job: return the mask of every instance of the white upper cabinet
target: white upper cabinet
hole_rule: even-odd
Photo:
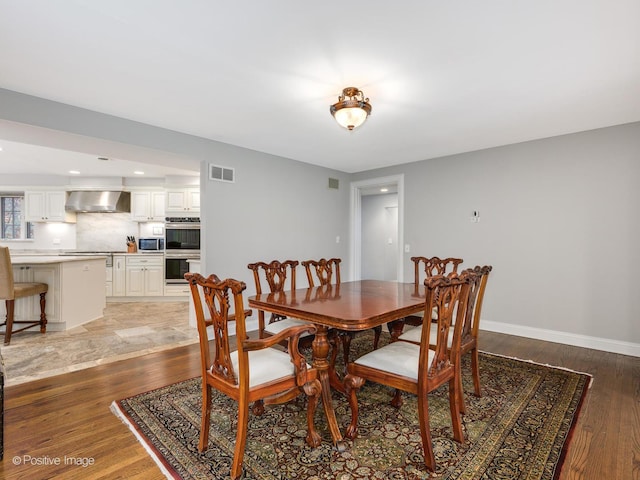
[[[76,214],[74,213],[65,211],[65,206],[67,194],[65,191],[25,191],[25,221],[30,222],[76,222]]]
[[[184,188],[180,189],[171,189],[166,191],[166,214],[179,214],[198,215],[200,212],[200,193],[199,189],[189,188]]]
[[[152,221],[164,221],[165,217],[165,198],[166,196],[164,191],[135,191],[131,193],[131,214],[132,220],[141,222]]]

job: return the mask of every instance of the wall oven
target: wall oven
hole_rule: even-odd
[[[200,258],[200,219],[197,217],[167,217],[165,225],[165,281],[167,285],[178,284],[185,284],[184,274],[189,272],[189,260],[195,260]]]
[[[166,253],[173,253],[200,254],[200,217],[166,217],[165,230],[165,240],[164,245]]]
[[[169,254],[165,253],[165,283],[168,285],[185,284],[187,283],[184,277],[184,274],[190,271],[189,260],[198,260],[201,256],[190,254]]]

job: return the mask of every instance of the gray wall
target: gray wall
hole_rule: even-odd
[[[301,260],[337,257],[342,258],[341,270],[347,279],[350,274],[348,268],[349,202],[348,175],[295,161],[245,150],[235,155],[227,155],[215,159],[215,164],[235,168],[235,183],[208,181],[206,171],[201,172],[201,199],[203,207],[204,249],[203,257],[207,271],[223,276],[231,276],[246,282],[249,291],[254,292],[253,276],[246,266],[251,262],[278,260]],[[303,267],[299,266],[297,273],[298,287],[305,287],[307,282]],[[328,189],[328,177],[339,179],[339,189]],[[338,235],[341,243],[335,243]]]
[[[607,344],[639,352],[640,334],[640,296],[636,290],[633,272],[639,263],[640,216],[636,210],[640,204],[640,122],[626,125],[524,143],[360,173],[353,178],[360,180],[401,173],[405,173],[405,243],[411,244],[411,254],[405,254],[405,281],[411,281],[411,255],[464,257],[464,265],[489,264],[494,267],[487,289],[483,313],[483,325],[498,330],[596,346],[598,338],[611,340]],[[471,223],[470,217],[472,210],[480,210],[480,223]]]

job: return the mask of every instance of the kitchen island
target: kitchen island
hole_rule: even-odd
[[[106,302],[105,287],[106,265],[104,256],[16,255],[12,253],[14,282],[38,282],[47,283],[49,287],[46,299],[47,331],[65,331],[102,317]],[[16,301],[15,312],[16,320],[26,320],[39,318],[40,307],[38,296],[31,298],[26,298]],[[0,301],[0,316],[6,315],[5,303]],[[39,330],[36,325],[34,331]]]

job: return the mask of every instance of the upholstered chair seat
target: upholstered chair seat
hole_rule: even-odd
[[[409,342],[393,342],[382,348],[370,352],[359,358],[353,362],[354,364],[385,371],[394,375],[405,377],[417,382],[418,376],[419,364],[420,346]],[[435,353],[433,350],[429,350],[427,363],[431,364]],[[416,330],[423,330],[421,327]]]
[[[294,364],[292,362],[289,353],[273,349],[263,349],[263,350],[248,351],[248,360],[251,367],[249,374],[249,388],[276,381],[285,379],[292,376],[296,373]],[[237,350],[230,353],[230,356],[234,371],[239,372],[240,368],[238,354]],[[307,364],[307,368],[311,370],[311,366]]]
[[[310,323],[299,319],[289,317],[273,322],[269,323],[265,325],[264,330],[268,335],[275,335],[286,329],[291,327],[302,326],[308,326]]]

